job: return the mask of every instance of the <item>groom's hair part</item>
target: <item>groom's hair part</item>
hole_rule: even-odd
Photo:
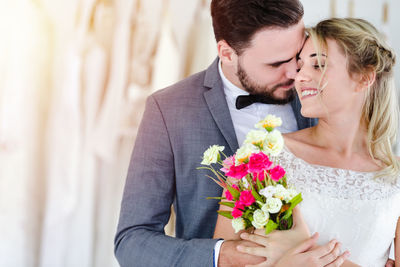
[[[304,14],[303,6],[299,0],[212,0],[211,5],[211,13],[215,37],[217,42],[224,40],[235,50],[238,55],[242,53],[244,49],[248,48],[255,33],[266,28],[288,28],[298,23],[302,18]]]

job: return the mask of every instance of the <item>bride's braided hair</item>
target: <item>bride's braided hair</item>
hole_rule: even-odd
[[[367,78],[369,74],[375,73],[375,81],[371,84],[369,84],[363,108],[363,113],[362,122],[367,125],[367,143],[370,154],[373,158],[382,162],[386,166],[379,176],[387,175],[391,177],[396,177],[400,171],[400,163],[392,151],[392,146],[395,144],[399,125],[399,107],[394,78],[393,74],[396,57],[393,49],[388,46],[384,38],[372,24],[362,19],[352,18],[333,18],[322,21],[312,28],[307,29],[308,34],[315,43],[319,44],[318,48],[327,47],[326,40],[329,39],[335,40],[339,47],[347,58],[347,69],[350,75],[361,75]]]

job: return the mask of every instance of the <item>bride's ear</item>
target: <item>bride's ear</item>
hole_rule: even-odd
[[[366,73],[362,74],[360,74],[359,79],[359,86],[357,86],[356,91],[357,92],[365,91],[373,85],[376,79],[376,73],[374,69],[372,68],[368,68],[368,70]]]

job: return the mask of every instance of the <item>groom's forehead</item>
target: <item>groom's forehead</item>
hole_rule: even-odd
[[[252,57],[256,57],[264,61],[267,60],[271,63],[275,61],[277,62],[282,61],[286,61],[296,56],[301,50],[304,44],[305,38],[305,34],[303,30],[294,32],[295,31],[288,31],[285,29],[265,29],[265,30],[257,32],[253,37],[250,44],[246,50],[245,48],[245,53]]]

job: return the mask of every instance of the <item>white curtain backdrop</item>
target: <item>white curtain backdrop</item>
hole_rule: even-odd
[[[209,0],[184,1],[178,0],[0,0],[0,266],[13,267],[67,267],[118,266],[113,254],[113,242],[125,178],[134,141],[144,108],[144,101],[148,95],[208,66],[217,56],[209,12]],[[352,0],[303,0],[306,24],[310,25],[334,13],[339,16],[354,15],[369,19],[385,32],[393,46],[400,52],[400,34],[395,29],[400,19],[394,12],[400,9],[400,1]],[[385,20],[382,9],[385,2],[389,7]],[[173,219],[166,229],[169,234],[173,234]]]

